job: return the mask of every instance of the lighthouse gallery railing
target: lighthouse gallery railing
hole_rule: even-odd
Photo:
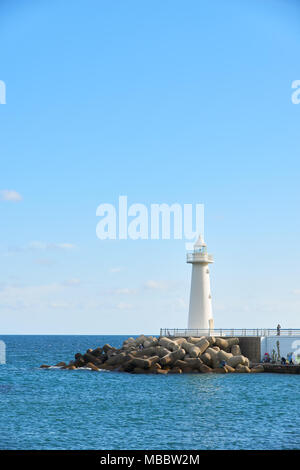
[[[200,329],[183,329],[162,328],[160,331],[160,336],[183,337],[187,337],[192,336],[196,337],[207,336],[257,336],[300,336],[300,329],[280,329],[280,333],[279,335],[277,329],[259,328],[261,329],[215,329],[208,330]]]

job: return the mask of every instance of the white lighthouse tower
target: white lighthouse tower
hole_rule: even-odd
[[[194,250],[190,253],[187,254],[187,263],[192,263],[192,273],[189,310],[188,325],[188,329],[199,329],[209,331],[213,330],[213,321],[211,297],[210,286],[209,268],[208,265],[213,262],[213,257],[207,253],[207,249],[206,244],[200,234],[200,236],[194,246]]]

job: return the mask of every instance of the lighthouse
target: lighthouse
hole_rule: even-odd
[[[200,235],[194,246],[194,250],[187,254],[187,263],[192,263],[192,273],[190,295],[189,313],[188,322],[188,329],[201,329],[208,333],[213,329],[213,321],[211,295],[210,287],[209,264],[213,263],[213,257],[207,253],[207,247],[201,235]]]

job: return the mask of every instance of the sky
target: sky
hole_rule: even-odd
[[[6,84],[6,103],[0,105],[0,333],[8,334],[158,334],[160,328],[183,328],[187,326],[191,265],[186,264],[185,240],[99,240],[96,235],[96,209],[102,202],[117,206],[119,195],[126,195],[129,204],[205,204],[205,240],[215,261],[210,270],[215,326],[221,328],[271,328],[280,323],[283,328],[300,328],[300,249],[299,192],[300,160],[299,140],[300,106],[292,102],[292,82],[299,79],[300,4],[292,0],[276,0],[152,1],[54,0],[50,2],[2,0],[0,4],[0,39],[1,43],[0,80]]]

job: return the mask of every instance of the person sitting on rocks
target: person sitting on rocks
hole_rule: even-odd
[[[268,352],[267,351],[264,355],[263,362],[268,363],[270,362],[270,356]]]

